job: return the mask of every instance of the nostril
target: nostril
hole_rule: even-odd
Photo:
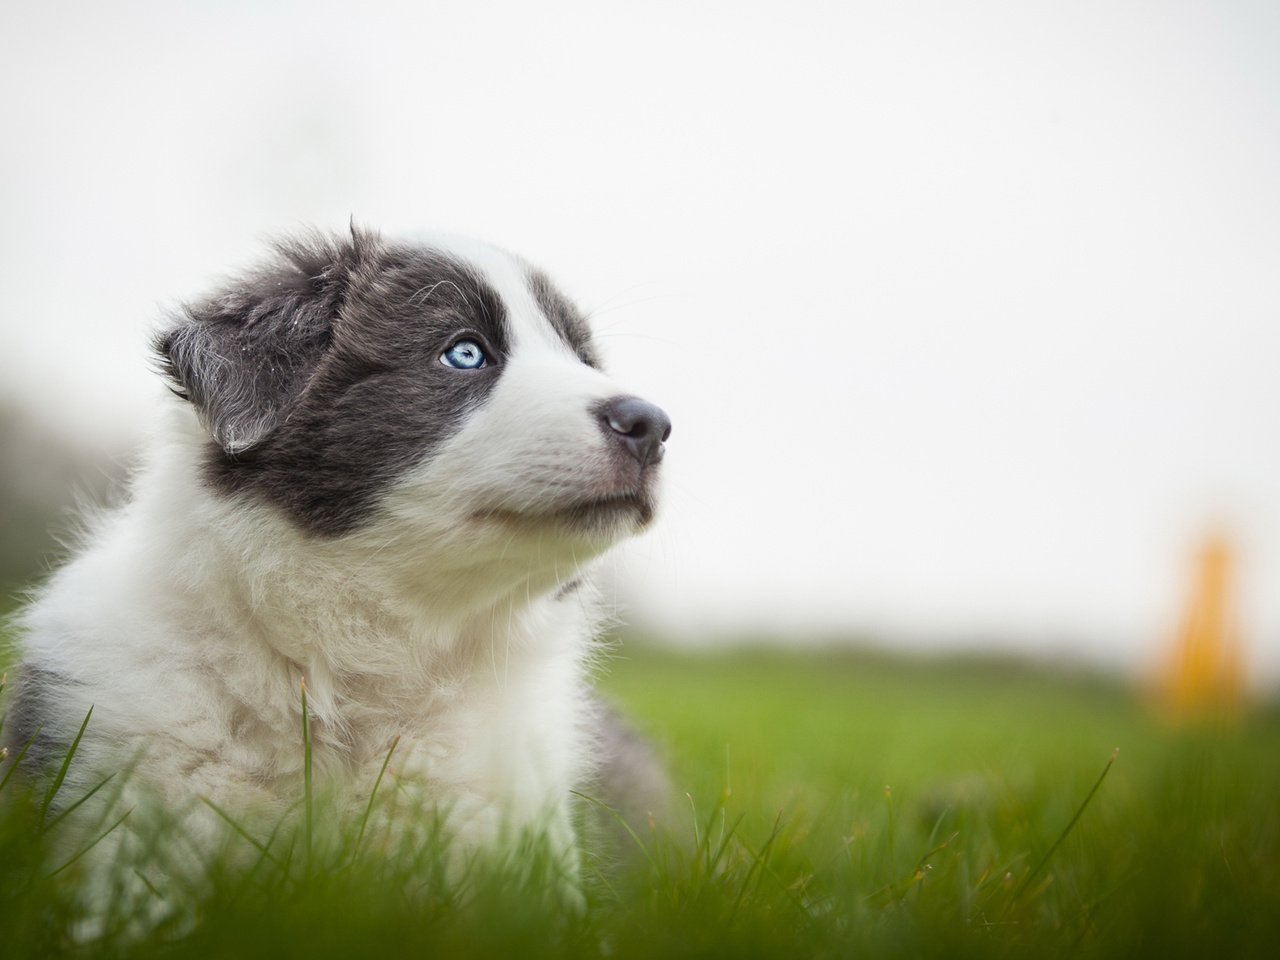
[[[601,419],[629,452],[642,466],[660,461],[662,455],[662,444],[671,434],[671,421],[663,410],[655,405],[636,397],[619,397],[608,401],[601,407]]]
[[[609,415],[608,420],[610,428],[616,432],[625,436],[635,437],[645,435],[651,428],[650,422],[643,419],[632,421],[624,419],[620,419],[615,415]]]

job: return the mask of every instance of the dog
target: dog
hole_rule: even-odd
[[[664,410],[624,390],[605,373],[585,317],[542,271],[498,247],[454,237],[393,240],[353,226],[348,236],[317,234],[279,241],[270,260],[177,312],[153,343],[170,392],[126,504],[105,517],[20,616],[23,659],[5,730],[11,757],[25,748],[28,763],[57,764],[92,708],[61,794],[73,799],[90,787],[95,772],[133,762],[130,785],[175,806],[198,796],[229,808],[284,808],[298,799],[305,761],[299,733],[304,689],[316,782],[367,791],[388,756],[391,776],[419,783],[463,843],[484,847],[522,830],[542,830],[563,851],[574,849],[574,796],[603,782],[658,796],[662,772],[651,754],[589,691],[589,672],[601,617],[591,583],[591,562],[621,539],[652,524],[670,421]]]

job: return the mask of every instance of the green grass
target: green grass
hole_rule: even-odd
[[[198,878],[165,890],[150,865],[181,845],[166,835],[117,867],[119,877],[148,876],[145,895],[185,905],[174,917],[139,936],[132,906],[110,906],[104,930],[86,926],[80,862],[50,878],[64,822],[42,834],[40,802],[6,802],[0,812],[0,953],[4,956],[324,957],[461,955],[471,957],[1131,956],[1270,956],[1280,940],[1280,714],[1259,708],[1235,728],[1177,730],[1161,725],[1130,690],[1105,680],[1039,671],[999,661],[909,661],[867,654],[688,656],[628,648],[601,685],[663,747],[680,797],[665,837],[637,824],[642,844],[618,867],[585,857],[586,908],[559,894],[566,884],[535,843],[511,864],[470,864],[462,881],[447,875],[448,845],[425,815],[411,840],[394,841],[376,816],[337,822],[321,798],[299,783],[299,814],[271,836],[248,828]]]
[[[779,813],[785,833],[773,852],[772,873],[783,886],[804,891],[811,905],[798,923],[806,946],[853,946],[881,954],[906,950],[958,954],[1027,948],[1033,953],[1124,954],[1268,953],[1280,930],[1280,722],[1273,711],[1258,715],[1237,731],[1173,731],[1162,727],[1128,690],[1099,680],[1043,673],[993,661],[914,663],[886,658],[835,654],[805,658],[758,654],[730,660],[639,657],[616,670],[608,684],[671,749],[672,765],[697,802],[729,787],[728,810],[742,816],[740,831],[746,839],[766,837]],[[1119,757],[1081,819],[1030,884],[1022,883],[1059,838],[1118,746]]]

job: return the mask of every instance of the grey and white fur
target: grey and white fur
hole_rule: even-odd
[[[567,850],[573,849],[571,797],[603,769],[632,787],[632,812],[658,797],[659,768],[588,691],[588,671],[599,620],[589,574],[596,556],[651,523],[669,419],[659,408],[631,395],[603,373],[587,322],[546,276],[515,256],[485,244],[448,237],[396,242],[353,227],[349,236],[314,236],[279,243],[268,263],[180,311],[154,343],[171,392],[125,506],[108,515],[19,618],[24,659],[4,732],[12,753],[34,737],[28,760],[60,756],[91,706],[94,712],[64,794],[73,798],[95,772],[139,758],[131,782],[170,804],[201,795],[228,806],[281,808],[297,798],[302,770],[299,685],[306,681],[316,777],[322,785],[367,789],[396,737],[391,775],[420,783],[465,843],[492,846],[511,830],[542,829]]]

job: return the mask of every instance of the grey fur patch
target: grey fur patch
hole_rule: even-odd
[[[561,585],[554,595],[554,599],[558,601],[563,600],[575,594],[582,588],[583,584],[582,578],[574,578]]]
[[[58,728],[62,712],[57,706],[59,688],[73,682],[62,673],[28,662],[20,667],[5,716],[3,739],[9,758],[14,759],[26,748],[22,763],[29,770],[38,771],[61,759],[70,743],[63,743]]]
[[[585,317],[577,307],[557,289],[546,274],[535,268],[528,268],[527,276],[529,288],[541,311],[561,338],[569,344],[582,362],[589,366],[599,369],[601,364],[593,343],[590,328]]]
[[[652,744],[631,727],[613,707],[598,699],[594,699],[595,738],[600,758],[596,771],[593,795],[613,810],[638,834],[643,836],[649,833],[649,823],[663,821],[670,806],[671,788],[664,766]]]
[[[448,438],[495,387],[509,354],[510,335],[502,299],[474,269],[445,253],[424,246],[383,241],[378,235],[353,228],[350,238],[317,237],[280,243],[276,260],[202,302],[187,306],[179,323],[156,340],[156,349],[176,391],[193,402],[213,437],[205,473],[209,483],[228,494],[258,496],[283,509],[304,528],[326,535],[342,535],[370,517],[382,492]],[[462,338],[477,340],[488,354],[485,367],[458,370],[441,363],[441,354]]]

